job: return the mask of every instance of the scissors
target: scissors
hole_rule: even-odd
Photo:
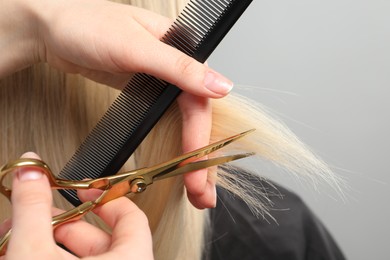
[[[0,170],[0,192],[6,196],[10,201],[12,190],[3,184],[5,178],[8,174],[13,173],[18,169],[23,167],[36,168],[41,171],[47,176],[52,189],[72,189],[76,190],[85,189],[99,189],[103,191],[101,195],[94,200],[85,202],[74,208],[52,218],[53,229],[64,223],[77,220],[95,208],[116,198],[132,193],[136,194],[142,192],[155,181],[177,176],[185,173],[225,163],[253,155],[253,153],[246,153],[230,155],[201,160],[199,159],[213,152],[222,148],[253,131],[253,129],[230,137],[191,152],[184,154],[166,162],[150,167],[135,170],[105,177],[89,180],[75,181],[56,178],[46,163],[40,160],[34,159],[19,159],[11,162],[3,166]],[[5,254],[7,243],[11,235],[11,229],[0,239],[0,255]]]

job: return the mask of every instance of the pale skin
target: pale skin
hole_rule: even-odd
[[[153,259],[152,242],[148,221],[144,213],[129,199],[122,197],[105,204],[93,211],[113,229],[111,235],[94,226],[82,221],[78,221],[63,225],[55,229],[54,236],[51,220],[53,214],[57,214],[61,211],[51,208],[52,198],[52,192],[46,176],[40,172],[33,169],[24,168],[15,173],[13,177],[12,194],[12,234],[6,253],[1,259],[15,260],[24,259],[97,259],[132,259],[142,255],[142,259]],[[82,198],[95,196],[97,191],[91,191],[86,193],[80,194]],[[11,224],[8,220],[0,229],[1,234],[7,230]],[[73,252],[72,254],[57,246],[56,241],[63,244]],[[22,157],[39,159],[38,155],[31,153],[26,153]]]
[[[164,44],[159,40],[169,27],[172,21],[166,18],[142,9],[101,0],[0,0],[0,48],[4,51],[0,63],[0,78],[37,63],[44,62],[67,73],[77,73],[96,81],[119,89],[124,85],[134,72],[144,72],[175,84],[184,91],[177,101],[183,116],[183,152],[187,152],[209,144],[211,128],[211,106],[208,98],[221,98],[228,94],[232,87],[232,82],[205,65],[198,62],[169,46]],[[200,209],[214,207],[216,203],[215,181],[203,170],[184,175],[184,181],[189,199],[194,206]],[[17,219],[23,214],[15,214],[13,218],[14,223],[18,223]],[[14,200],[13,207],[18,207],[18,200]],[[133,204],[127,204],[128,209],[135,208]],[[29,180],[26,185],[36,183]],[[109,223],[114,223],[109,219],[105,219]],[[16,184],[15,191],[19,189]],[[102,207],[101,214],[105,212]],[[34,202],[33,197],[30,202]]]

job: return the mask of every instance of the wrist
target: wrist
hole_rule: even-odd
[[[2,8],[0,8],[0,48],[2,51],[2,57],[0,60],[0,78],[29,66],[35,63],[39,62],[39,29],[37,15],[34,11],[33,3],[40,1],[18,0],[0,0],[0,4]]]

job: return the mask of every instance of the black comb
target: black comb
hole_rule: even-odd
[[[180,89],[173,85],[146,74],[139,73],[134,76],[98,123],[59,174],[60,178],[66,179],[79,180],[88,178],[93,179],[117,173],[139,145],[159,119],[180,93]],[[174,47],[201,62],[205,61],[253,0],[191,0],[162,39],[163,42]],[[61,194],[70,202],[77,207],[80,203],[75,190],[60,190]]]

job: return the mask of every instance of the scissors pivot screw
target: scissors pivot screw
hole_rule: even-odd
[[[143,179],[136,179],[132,181],[131,182],[131,192],[134,193],[140,193],[146,190],[147,185]]]

